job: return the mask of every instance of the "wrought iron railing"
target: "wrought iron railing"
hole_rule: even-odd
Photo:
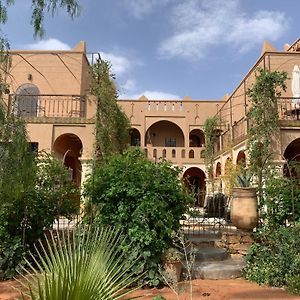
[[[23,117],[56,117],[81,118],[86,117],[86,97],[81,95],[46,95],[10,95],[9,100],[9,106],[11,110],[14,114],[19,115]]]
[[[233,124],[232,129],[232,133],[233,137],[232,138],[234,143],[240,141],[246,137],[247,135],[247,121],[245,117],[242,118]]]
[[[279,97],[277,103],[278,107],[279,119],[282,120],[300,120],[300,98],[283,97]]]

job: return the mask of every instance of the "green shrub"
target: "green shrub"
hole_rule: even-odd
[[[263,231],[260,235],[257,243],[251,246],[246,258],[247,263],[246,268],[246,278],[260,284],[264,284],[281,287],[282,286],[286,286],[296,292],[298,288],[296,278],[299,278],[300,274],[300,226],[298,225],[294,227],[279,227],[276,231],[267,230]]]
[[[23,255],[26,250],[31,247],[36,240],[42,236],[45,229],[50,227],[57,216],[62,215],[68,217],[73,213],[77,212],[79,206],[78,200],[75,206],[75,199],[79,200],[79,190],[69,179],[69,175],[68,171],[61,162],[48,155],[39,155],[35,152],[31,151],[28,144],[26,128],[24,122],[20,119],[13,115],[7,116],[0,104],[0,223],[0,276],[5,278],[12,276],[18,263],[22,260]]]
[[[186,211],[191,199],[187,193],[183,183],[179,176],[180,169],[173,167],[166,161],[154,163],[147,159],[139,149],[130,149],[123,155],[114,155],[95,170],[94,176],[90,177],[85,187],[85,194],[93,204],[95,213],[94,220],[96,224],[112,225],[122,229],[128,237],[127,242],[122,244],[122,249],[125,253],[129,263],[140,257],[134,266],[132,271],[138,274],[145,272],[145,281],[151,285],[157,285],[162,281],[159,271],[163,251],[172,245],[172,234],[180,229],[179,220]]]

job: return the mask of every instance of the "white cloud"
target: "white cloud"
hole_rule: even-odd
[[[112,71],[115,75],[119,76],[123,75],[129,71],[132,66],[132,65],[129,60],[129,59],[123,56],[116,55],[112,53],[104,52],[100,52],[101,58],[110,62],[112,66]]]
[[[71,48],[69,45],[57,39],[53,38],[49,38],[49,39],[37,41],[36,43],[28,44],[24,46],[25,49],[30,50],[70,50]]]
[[[143,92],[142,93],[129,95],[130,94],[123,94],[119,95],[119,99],[137,99],[141,97],[142,95],[146,96],[149,100],[153,99],[154,100],[177,100],[182,99],[177,95],[175,95],[173,94],[160,91],[149,91],[147,90]]]
[[[212,47],[225,47],[232,46],[240,52],[248,51],[257,45],[262,44],[263,40],[267,39],[272,41],[276,40],[284,34],[288,28],[288,23],[287,18],[284,13],[275,11],[257,11],[254,15],[250,15],[242,11],[240,6],[241,0],[213,0],[207,1],[191,0],[187,0],[174,6],[171,15],[171,19],[173,23],[173,34],[162,43],[159,49],[161,55],[168,58],[177,56],[192,59],[198,59],[204,57]]]
[[[131,78],[130,78],[128,79],[127,79],[125,83],[121,85],[121,89],[125,91],[126,93],[128,92],[132,92],[136,90],[136,80],[135,80]]]
[[[157,8],[162,7],[175,0],[123,0],[123,4],[126,9],[135,17],[139,19],[146,15],[151,13]]]

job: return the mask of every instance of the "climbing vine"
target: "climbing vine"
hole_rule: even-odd
[[[99,59],[96,62],[91,68],[91,76],[92,80],[91,85],[91,94],[95,96],[96,106],[95,135],[95,158],[96,162],[100,162],[111,154],[117,153],[121,153],[128,147],[129,138],[130,122],[127,117],[118,104],[117,101],[118,94],[115,86],[114,77],[111,73],[111,66],[109,62]]]
[[[262,200],[262,187],[272,161],[272,143],[274,142],[274,138],[279,131],[279,121],[277,107],[277,98],[281,96],[281,92],[286,90],[286,84],[285,82],[288,77],[287,73],[276,71],[272,72],[262,69],[258,69],[256,76],[256,80],[252,87],[248,89],[247,94],[250,99],[251,107],[247,113],[248,125],[248,142],[247,146],[249,154],[249,162],[250,172],[253,174],[257,181],[259,195],[259,199]]]
[[[218,120],[217,117],[210,117],[212,118],[207,118],[204,124],[204,131],[206,144],[205,145],[205,162],[209,180],[213,180],[214,176],[213,175],[214,152],[214,145],[217,139],[217,135],[216,132],[218,124]]]

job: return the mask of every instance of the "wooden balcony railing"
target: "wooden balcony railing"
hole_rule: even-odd
[[[33,118],[34,117],[52,117],[75,118],[82,118],[86,117],[86,97],[79,95],[10,95],[9,98],[8,105],[12,113],[26,118],[27,117]]]

